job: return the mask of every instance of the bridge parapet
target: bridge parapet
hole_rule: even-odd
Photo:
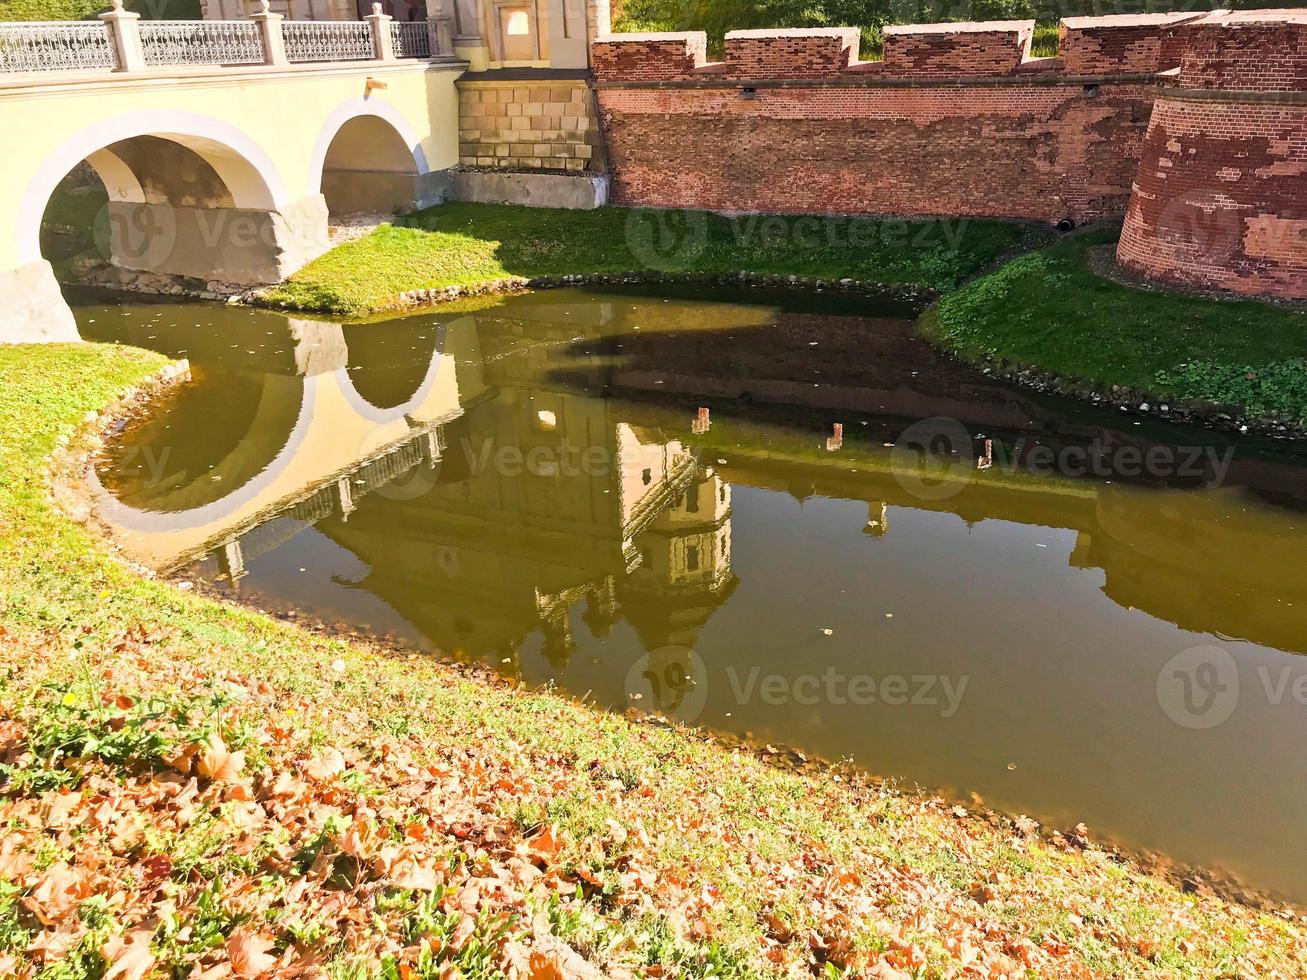
[[[359,21],[289,21],[270,11],[265,0],[262,11],[245,20],[140,20],[138,14],[123,9],[121,0],[114,0],[114,8],[101,16],[101,22],[44,22],[0,23],[0,74],[70,72],[144,72],[174,67],[266,65],[290,66],[326,63],[420,59],[439,61],[454,60],[451,28],[446,18],[434,17],[423,23],[395,22],[374,4],[374,15]]]

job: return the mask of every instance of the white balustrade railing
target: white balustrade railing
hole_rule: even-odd
[[[120,68],[115,43],[106,23],[97,22],[46,22],[0,23],[0,72],[7,73],[49,71],[70,71],[94,69],[111,70]]]
[[[145,64],[152,66],[183,65],[232,65],[265,63],[265,55],[259,25],[253,21],[140,21],[139,28]]]
[[[282,24],[287,59],[291,62],[325,62],[373,59],[376,55],[372,31],[369,24],[363,21],[322,21],[318,22],[290,21]]]
[[[431,54],[431,30],[426,20],[417,22],[392,21],[391,26],[393,50],[396,58],[429,58]]]
[[[243,21],[143,21],[117,4],[98,21],[0,23],[0,75],[15,73],[94,71],[140,71],[172,66],[278,65],[375,60],[447,58],[453,55],[451,32],[446,21],[398,22],[377,12],[361,21],[290,21],[264,10]]]

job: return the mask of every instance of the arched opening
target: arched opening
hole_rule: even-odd
[[[418,180],[423,168],[410,143],[390,120],[374,114],[360,114],[348,118],[331,137],[323,159],[321,186],[332,224],[349,223],[352,217],[360,215],[387,215],[412,210],[417,206],[419,193]]]
[[[172,396],[167,411],[143,419],[107,449],[96,470],[102,486],[118,501],[135,511],[160,515],[191,512],[238,495],[247,496],[253,480],[274,470],[274,463],[285,454],[305,412],[305,381],[303,377],[231,371],[209,373],[198,367],[193,368],[194,383],[179,388]],[[205,419],[204,439],[177,439],[176,430],[191,431],[185,420]]]
[[[61,297],[50,254],[66,276],[77,255],[98,252],[104,268],[122,273],[112,285],[144,290],[189,291],[229,291],[279,281],[329,247],[326,206],[317,194],[292,201],[269,155],[237,127],[215,118],[177,110],[149,109],[109,117],[79,130],[30,168],[20,187],[9,253],[12,269],[0,271],[16,299],[0,332],[3,342],[77,339],[74,317]],[[71,226],[65,206],[71,196],[75,209],[99,215],[104,230],[74,242],[55,225]],[[102,194],[100,207],[89,206],[96,193]]]
[[[180,112],[146,111],[108,119],[75,135],[35,170],[18,211],[17,254],[24,263],[50,262],[65,283],[80,269],[97,268],[101,284],[172,291],[177,284],[227,292],[280,280],[327,247],[325,206],[315,197],[292,205],[268,155],[228,123]]]
[[[279,218],[271,188],[257,167],[236,151],[212,139],[162,133],[133,135],[91,149],[50,188],[42,204],[37,247],[62,281],[152,290],[169,290],[180,279],[234,289],[280,280],[303,251]]]

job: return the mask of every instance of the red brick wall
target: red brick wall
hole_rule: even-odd
[[[1181,76],[1183,86],[1206,89],[1307,92],[1307,12],[1274,11],[1274,19],[1260,20],[1268,12],[1246,11],[1181,28],[1184,45]]]
[[[1186,47],[1177,89],[1166,91],[1156,102],[1117,254],[1123,264],[1158,279],[1245,294],[1307,299],[1307,94],[1307,22],[1249,23],[1250,12],[1186,31]],[[1267,44],[1255,58],[1231,42],[1239,38]]]
[[[1054,221],[1070,215],[1076,220],[1124,211],[1154,95],[1149,83],[1103,83],[1092,97],[1079,84],[1045,85],[1015,81],[1001,85],[944,85],[845,87],[817,85],[758,89],[753,100],[743,99],[738,86],[695,89],[600,89],[599,100],[614,179],[615,204],[775,212],[1008,216]]]
[[[594,75],[617,204],[815,213],[937,214],[1083,220],[1124,211],[1157,85],[1148,76],[1161,60],[1162,33],[1173,25],[1168,17],[1129,18],[1128,38],[1112,45],[1102,33],[1077,47],[1083,77],[1074,77],[1058,59],[1029,60],[1031,21],[893,29],[886,37],[884,62],[858,63],[856,37],[851,31],[742,32],[728,36],[725,62],[708,65],[694,36],[599,41],[594,47]],[[1087,35],[1092,21],[1071,36]]]
[[[595,78],[619,78],[631,81],[650,81],[692,78],[697,67],[704,65],[706,48],[706,36],[702,31],[680,34],[671,33],[659,35],[627,34],[619,43],[599,41],[591,45],[591,68]]]
[[[1119,256],[1123,263],[1154,277],[1260,295],[1307,298],[1307,11],[1250,11],[1238,13],[1069,18],[1062,25],[1059,58],[1029,59],[1030,22],[900,28],[887,32],[884,62],[858,63],[856,37],[840,30],[740,33],[728,38],[725,62],[707,64],[702,34],[601,40],[594,45],[594,77],[613,177],[613,201],[625,205],[767,212],[986,216],[1078,221],[1126,212]]]

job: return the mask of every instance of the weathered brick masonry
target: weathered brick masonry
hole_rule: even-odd
[[[1307,299],[1307,13],[1283,11],[1239,12],[1182,27],[1183,54],[1177,82],[1158,96],[1117,254],[1122,263],[1155,278],[1254,295]]]
[[[592,45],[592,69],[617,204],[765,212],[969,215],[1075,221],[1127,213],[1119,259],[1152,277],[1254,294],[1307,298],[1307,14],[1296,10],[1064,18],[1057,58],[1030,58],[1030,20],[887,28],[882,62],[859,62],[857,32],[846,28],[728,33],[722,63],[706,63],[704,34],[615,35]]]
[[[1154,76],[1179,54],[1171,33],[1198,14],[1068,19],[1063,25],[1060,58],[1030,59],[1031,21],[889,28],[882,62],[858,62],[858,34],[849,28],[729,33],[723,63],[706,64],[703,34],[615,36],[594,43],[592,65],[618,204],[782,212],[975,215],[1077,221],[1125,210],[1159,80]]]

